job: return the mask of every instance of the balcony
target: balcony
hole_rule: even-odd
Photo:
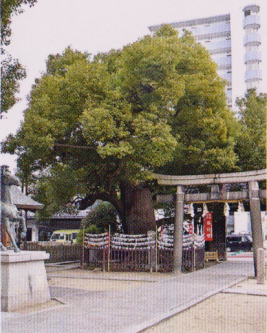
[[[226,57],[215,58],[213,61],[217,63],[218,67],[218,69],[231,69],[231,56],[224,56]]]
[[[248,34],[244,36],[244,45],[250,44],[253,45],[260,45],[261,43],[261,37],[259,33],[248,33]]]
[[[192,30],[193,35],[197,37],[198,40],[210,38],[213,38],[225,36],[229,36],[231,35],[230,28],[230,24],[224,23],[220,23],[222,24],[212,24],[208,26],[203,26],[199,27],[196,29]]]
[[[231,49],[231,40],[229,39],[230,40],[225,40],[215,41],[207,43],[203,43],[203,41],[201,44],[206,47],[209,51],[215,51],[215,50],[219,51],[220,50]]]
[[[257,62],[261,62],[262,60],[262,56],[260,51],[249,51],[251,52],[246,52],[244,59],[245,63],[245,64],[250,63]]]
[[[259,28],[260,26],[260,16],[258,15],[249,15],[245,17],[243,21],[243,28],[245,28],[249,26],[251,26],[255,28]]]
[[[245,82],[249,81],[253,81],[262,80],[262,71],[259,69],[254,69],[252,70],[247,70],[245,73]]]

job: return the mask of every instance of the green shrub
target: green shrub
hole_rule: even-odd
[[[79,233],[77,235],[77,244],[82,244],[83,242],[83,231],[85,235],[86,233],[93,234],[97,234],[101,233],[101,230],[95,225],[90,225],[90,226],[84,229],[80,229]]]

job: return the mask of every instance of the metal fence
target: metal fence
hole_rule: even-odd
[[[124,271],[171,272],[173,269],[173,235],[167,233],[163,234],[157,234],[153,232],[147,235],[130,235],[118,234],[110,235],[107,233],[96,235],[86,234],[84,238],[84,246],[75,244],[59,244],[55,242],[23,242],[21,249],[32,251],[45,251],[50,254],[50,258],[45,261],[49,263],[73,261],[81,260],[83,265],[84,264],[92,268],[100,267],[103,271]],[[205,256],[205,244],[203,236],[191,235],[183,235],[182,268],[183,271],[192,271],[196,269],[204,268]]]
[[[144,250],[133,249],[131,250],[104,249],[92,248],[84,248],[84,263],[88,266],[92,268],[98,267],[105,271],[144,271],[151,272],[155,271],[162,272],[171,272],[173,269],[173,249],[168,250],[164,249],[152,248]],[[192,271],[196,269],[204,268],[204,260],[205,252],[204,248],[197,249],[193,248],[190,248],[182,250],[182,271]]]
[[[105,271],[150,271],[169,272],[173,270],[173,237],[169,235],[156,235],[156,233],[148,235],[130,235],[116,234],[111,236],[107,234],[96,235],[86,234],[84,242],[84,248],[83,263],[91,267],[99,267]],[[182,271],[192,271],[196,269],[204,268],[205,258],[205,244],[203,236],[189,235],[185,235],[183,240],[182,263]]]
[[[113,271],[152,271],[152,266],[151,257],[152,253],[151,249],[140,249],[124,250],[112,249],[110,252],[110,260],[109,269]]]
[[[152,258],[154,257],[155,247],[155,241],[150,236],[144,235],[133,235],[115,234],[110,236],[106,233],[97,235],[87,234],[85,235],[84,258],[84,263],[92,267],[100,267],[104,270],[121,271],[153,271],[153,263]]]

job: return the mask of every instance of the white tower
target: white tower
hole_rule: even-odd
[[[261,8],[257,5],[254,4],[243,7],[244,15],[243,27],[245,30],[244,42],[245,50],[245,59],[244,59],[246,67],[245,77],[246,87],[248,89],[254,88],[258,89],[262,80],[262,73],[260,69],[260,64],[262,60],[261,56],[261,52],[259,51],[259,47],[261,44],[261,37],[259,32],[260,24],[260,17],[258,14]]]

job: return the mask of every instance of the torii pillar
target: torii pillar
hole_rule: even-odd
[[[175,204],[175,215],[174,236],[174,241],[173,270],[175,274],[178,274],[182,272],[182,256],[183,234],[183,222],[184,200],[184,195],[182,186],[177,186]]]
[[[257,251],[259,248],[263,248],[263,237],[262,230],[261,213],[260,206],[259,189],[259,185],[257,181],[251,181],[247,184],[249,184],[249,198],[250,206],[251,224],[253,243],[254,268],[255,276],[257,276]]]

